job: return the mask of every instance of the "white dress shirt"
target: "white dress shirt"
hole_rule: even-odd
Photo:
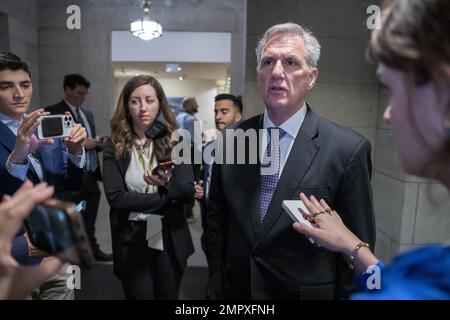
[[[149,156],[141,154],[144,161],[145,170],[139,160],[140,157],[136,148],[132,147],[131,157],[129,165],[125,175],[125,180],[128,190],[137,192],[150,194],[158,191],[157,187],[152,185],[147,185],[143,178],[145,171],[154,169],[157,165],[156,159],[154,159],[150,167],[150,158],[153,152],[153,143],[150,144]],[[147,223],[146,239],[149,247],[158,250],[163,251],[164,249],[162,235],[162,217],[155,214],[149,214],[138,212],[130,212],[128,220],[135,221],[146,221]]]
[[[64,100],[71,110],[74,115],[77,115],[79,110],[79,113],[82,118],[84,125],[85,123],[85,128],[87,132],[87,136],[90,138],[96,138],[94,137],[93,137],[89,122],[86,116],[83,111],[79,108],[75,107],[65,100]],[[80,119],[75,119],[79,122],[80,122]]]
[[[9,156],[6,165],[7,171],[13,176],[25,182],[30,163],[37,174],[41,181],[45,180],[42,167],[38,160],[29,154],[24,164],[19,164],[11,162]],[[0,112],[0,121],[10,129],[15,136],[17,136],[18,129],[20,128],[20,121],[11,118]],[[68,157],[73,164],[79,168],[83,168],[85,164],[86,160],[85,151],[83,147],[82,154],[78,155],[75,155],[69,152],[68,153]],[[68,151],[63,150],[64,153]]]
[[[279,140],[280,152],[280,159],[279,178],[281,175],[291,150],[296,137],[305,118],[307,110],[308,109],[305,103],[297,112],[279,126],[278,127],[284,130],[287,133]],[[263,123],[263,127],[262,142],[260,152],[260,159],[263,159],[264,154],[266,150],[268,143],[268,128],[273,127],[277,127],[270,119],[266,110],[264,113]]]

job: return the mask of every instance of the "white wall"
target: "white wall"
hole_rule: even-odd
[[[158,61],[165,62],[169,61],[192,62],[231,63],[231,33],[223,32],[168,32],[164,31],[162,37],[148,41],[144,41],[135,37],[128,31],[113,31],[111,43],[112,53],[112,61],[151,61],[153,62]],[[133,47],[133,51],[128,49]]]
[[[181,81],[177,79],[158,79],[163,87],[167,97],[188,97],[190,96],[195,97],[199,105],[199,111],[196,115],[199,120],[202,121],[204,130],[215,127],[214,120],[214,97],[218,94],[215,81],[201,80],[185,80]],[[115,81],[116,85],[115,92],[115,106],[120,92],[128,79],[124,78],[120,78]]]
[[[33,94],[30,106],[30,110],[34,110],[41,105],[40,98],[40,74],[39,61],[38,38],[38,14],[39,10],[37,1],[22,0],[12,1],[0,0],[0,13],[2,13],[0,24],[0,50],[7,50],[17,55],[27,62],[31,72],[31,77],[33,84]]]

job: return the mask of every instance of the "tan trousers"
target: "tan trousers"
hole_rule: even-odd
[[[70,264],[64,264],[58,272],[58,273],[42,284],[42,286],[34,291],[31,296],[33,300],[74,300],[75,297],[73,289],[69,289],[67,285],[67,280],[70,274],[66,273],[66,269]]]

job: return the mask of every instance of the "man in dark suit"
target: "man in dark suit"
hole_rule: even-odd
[[[292,23],[286,23],[269,28],[259,43],[257,49],[257,67],[258,85],[266,108],[265,113],[242,122],[237,128],[248,134],[234,150],[234,163],[214,164],[209,195],[207,240],[210,255],[208,292],[210,298],[245,299],[337,299],[345,297],[351,287],[352,272],[344,257],[314,245],[305,237],[295,232],[292,227],[293,221],[282,207],[283,200],[298,200],[300,192],[323,199],[340,213],[345,224],[359,237],[373,248],[375,240],[375,229],[370,181],[371,173],[370,143],[363,137],[355,132],[317,116],[305,102],[306,93],[313,88],[318,75],[317,64],[320,52],[320,46],[316,38],[300,26]],[[227,146],[223,152],[223,160],[233,150]],[[237,156],[244,156],[244,164],[237,163]],[[245,154],[238,154],[242,146]],[[258,134],[261,130],[261,140]]]
[[[64,99],[60,102],[54,105],[46,107],[45,111],[55,114],[63,114],[67,112],[71,113],[76,122],[80,123],[86,130],[88,135],[85,145],[87,160],[86,169],[83,176],[83,186],[81,190],[77,192],[71,192],[65,195],[67,199],[76,203],[86,200],[86,209],[83,213],[84,222],[89,239],[91,245],[96,259],[100,261],[112,261],[112,255],[104,253],[100,248],[95,235],[95,226],[101,195],[97,182],[102,180],[98,158],[98,152],[103,149],[103,141],[97,138],[94,119],[92,112],[83,106],[89,91],[90,84],[83,76],[76,74],[70,74],[65,76],[63,85],[64,91]]]
[[[241,121],[243,108],[241,98],[233,95],[224,93],[225,94],[218,94],[214,99],[215,103],[214,110],[216,130],[222,130],[231,126],[236,126]],[[207,230],[207,205],[211,179],[211,174],[214,155],[206,154],[206,159],[202,156],[202,170],[200,176],[202,180],[194,182],[195,194],[195,198],[200,202],[202,229]],[[201,245],[207,259],[208,259],[209,255],[207,248],[206,232],[202,232]],[[205,144],[203,150],[208,150],[208,146],[214,143],[214,139]]]
[[[86,156],[83,146],[86,136],[85,129],[77,124],[72,128],[70,137],[38,140],[34,133],[38,125],[40,116],[45,115],[44,110],[39,109],[27,114],[32,96],[32,85],[29,68],[26,63],[14,54],[6,52],[0,52],[0,199],[5,195],[10,195],[17,191],[26,179],[34,183],[45,182],[55,187],[55,197],[60,198],[64,190],[79,190],[81,186],[81,179]],[[39,263],[46,254],[33,246],[29,240],[23,226],[13,240],[12,249],[12,255],[19,263],[29,265]],[[73,290],[66,290],[66,279],[59,277],[47,282],[45,290],[40,290],[41,297],[64,299],[73,297]]]

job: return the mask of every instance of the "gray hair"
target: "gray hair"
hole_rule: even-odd
[[[307,64],[309,68],[313,68],[317,67],[318,62],[320,55],[321,47],[316,37],[309,31],[305,29],[301,26],[291,22],[287,22],[289,23],[278,24],[271,27],[266,31],[261,39],[260,39],[256,48],[257,64],[257,69],[259,70],[261,65],[262,55],[265,47],[269,39],[277,35],[282,34],[290,34],[297,35],[303,38],[305,45],[305,57]]]

